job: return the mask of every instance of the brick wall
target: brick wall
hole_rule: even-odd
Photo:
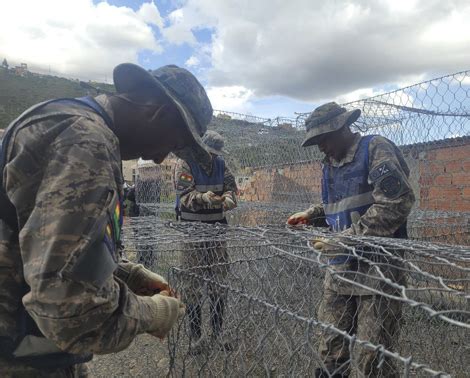
[[[429,149],[420,153],[419,166],[420,202],[420,208],[424,210],[433,210],[459,212],[470,212],[470,143],[468,142],[459,146],[452,146]]]
[[[470,210],[470,138],[466,137],[425,144],[406,146],[402,149],[411,171],[410,180],[417,199],[414,211],[409,223],[414,229],[410,232],[414,238],[426,240],[452,242],[463,244],[470,244],[470,226],[468,214]],[[242,199],[248,201],[269,202],[292,204],[292,211],[300,210],[307,204],[321,202],[321,170],[320,163],[316,161],[284,165],[274,167],[254,169],[244,189]]]
[[[295,164],[291,164],[281,165],[274,167],[254,169],[254,170],[249,180],[244,187],[242,198],[247,201],[287,203],[311,203],[320,201],[321,171],[320,162],[302,162]]]

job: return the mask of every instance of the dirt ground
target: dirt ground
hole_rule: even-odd
[[[93,377],[162,377],[167,376],[169,363],[168,353],[167,340],[162,341],[150,335],[139,335],[136,339],[126,350],[112,354],[99,356],[95,356],[89,365]]]

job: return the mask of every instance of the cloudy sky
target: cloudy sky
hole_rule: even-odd
[[[253,0],[111,0],[104,2],[96,0],[0,0],[0,61],[5,57],[11,63],[26,62],[33,70],[53,73],[75,78],[111,81],[113,67],[120,62],[134,62],[151,69],[169,63],[185,66],[198,76],[207,89],[214,108],[269,117],[280,115],[293,116],[294,112],[306,112],[325,101],[334,100],[345,102],[390,90],[438,75],[470,68],[470,1],[466,0]]]

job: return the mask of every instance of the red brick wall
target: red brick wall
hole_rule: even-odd
[[[418,200],[417,207],[422,210],[433,210],[451,212],[470,212],[470,142],[464,145],[441,147],[437,143],[435,147],[429,146],[422,149],[417,160],[417,164],[410,165],[412,177],[419,185],[415,189]],[[321,167],[319,162],[306,162],[267,168],[255,169],[251,178],[245,188],[242,199],[249,201],[272,202],[294,202],[297,196],[320,198],[321,174]],[[415,150],[420,148],[415,146]]]
[[[420,209],[425,210],[433,210],[459,212],[470,212],[470,143],[463,145],[443,148],[429,149],[420,154],[419,165]]]
[[[306,162],[279,166],[275,167],[255,169],[251,178],[247,183],[245,187],[241,198],[248,201],[273,202],[291,202],[296,201],[301,202],[313,199],[320,200],[321,174],[321,167],[319,162]]]

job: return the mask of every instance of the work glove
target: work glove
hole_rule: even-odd
[[[290,216],[287,220],[287,224],[292,225],[302,225],[309,224],[309,218],[310,218],[308,213],[304,211],[300,212],[298,212]]]
[[[157,305],[153,307],[155,311],[152,323],[147,331],[151,335],[158,337],[162,339],[167,335],[175,323],[184,316],[186,309],[185,305],[178,299],[167,295],[167,291],[162,291],[162,294],[153,295],[150,299]]]
[[[223,199],[222,197],[217,195],[211,191],[209,191],[202,194],[201,197],[202,202],[210,206],[217,206],[222,205],[223,201]]]
[[[224,211],[228,211],[233,209],[238,205],[228,196],[226,197],[224,197],[223,204]]]
[[[140,264],[135,264],[128,262],[126,263],[120,263],[119,270],[122,272],[117,274],[119,278],[123,279],[127,285],[135,294],[140,295],[149,296],[165,291],[171,296],[174,296],[174,292],[163,277],[151,271]]]
[[[311,244],[315,250],[322,253],[322,255],[329,258],[333,258],[339,255],[343,255],[348,254],[348,251],[336,241],[332,239],[319,237],[320,238],[314,238],[311,242]]]

